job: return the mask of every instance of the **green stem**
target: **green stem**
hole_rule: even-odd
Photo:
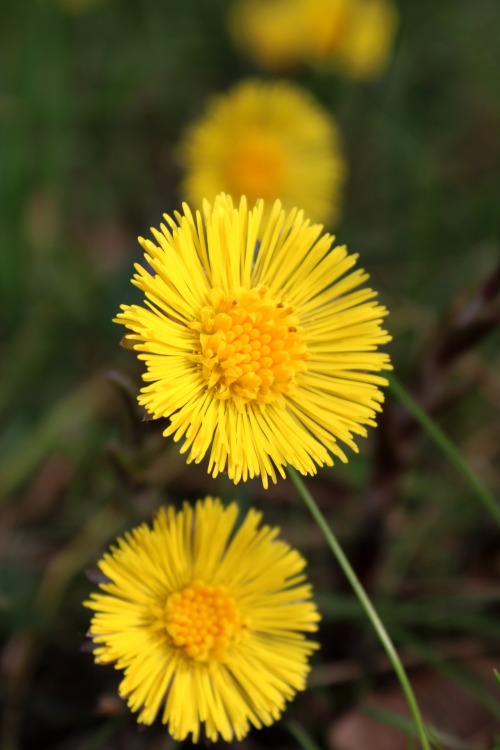
[[[404,388],[395,376],[391,374],[390,379],[390,389],[394,395],[406,408],[427,433],[441,449],[455,467],[462,473],[486,508],[500,526],[500,507],[493,496],[468,465],[456,447],[437,425]]]
[[[409,706],[421,745],[424,750],[431,750],[424,724],[416,699],[405,671],[394,646],[386,630],[371,601],[323,515],[296,470],[291,467],[287,467],[288,474],[324,536],[329,546],[371,623],[383,647],[397,676]]]

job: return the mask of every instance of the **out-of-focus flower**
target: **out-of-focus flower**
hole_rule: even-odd
[[[201,207],[203,200],[213,201],[218,193],[227,192],[237,201],[244,194],[252,205],[260,197],[271,203],[278,197],[287,210],[299,206],[313,221],[332,222],[337,218],[346,170],[336,126],[329,114],[318,105],[307,91],[289,83],[249,80],[239,84],[227,93],[214,98],[201,119],[189,128],[179,148],[179,156],[185,175],[181,188],[184,198],[195,207]]]
[[[324,67],[332,67],[354,78],[372,78],[380,74],[386,66],[389,59],[397,26],[397,9],[391,0],[240,0],[235,4],[229,17],[229,25],[235,42],[240,46],[262,66],[271,70],[288,69],[303,63]]]
[[[233,5],[229,15],[230,32],[236,44],[241,47],[264,68],[270,70],[278,72],[284,72],[297,66],[303,55],[302,43],[298,30],[300,26],[300,4],[289,0],[241,0]]]
[[[351,25],[350,23],[348,38],[339,61],[349,75],[356,78],[368,78],[377,76],[385,69],[389,61],[392,50],[398,20],[395,6],[387,0],[363,0],[363,2],[356,2]]]
[[[296,692],[305,688],[309,656],[318,646],[305,635],[316,630],[320,617],[311,598],[311,587],[304,576],[305,560],[285,542],[276,539],[280,529],[260,526],[261,512],[251,509],[236,530],[238,511],[236,503],[224,508],[219,501],[208,497],[193,507],[186,502],[179,513],[171,507],[160,510],[151,527],[144,524],[125,534],[97,564],[106,580],[84,605],[94,610],[89,634],[94,641],[96,662],[113,664],[125,674],[118,690],[132,711],[139,712],[138,721],[150,725],[159,714],[174,739],[182,741],[191,733],[193,742],[199,741],[202,728],[210,741],[242,739],[253,725],[258,728],[276,721]]]
[[[222,195],[195,217],[185,203],[182,214],[165,215],[166,225],[152,231],[158,244],[139,238],[146,253],[146,266],[137,264],[133,283],[146,294],[145,306],[123,305],[115,321],[128,327],[127,344],[146,362],[145,385],[137,399],[153,418],[170,418],[163,435],[185,440],[180,452],[188,452],[188,462],[200,462],[208,452],[210,474],[226,471],[234,483],[260,475],[265,486],[290,464],[303,474],[315,474],[318,465],[333,465],[332,454],[347,462],[341,442],[357,452],[354,436],[367,434],[366,425],[375,426],[375,416],[384,397],[379,387],[388,382],[374,372],[391,369],[389,356],[376,350],[391,338],[380,324],[388,311],[376,301],[376,292],[362,286],[369,276],[361,269],[352,270],[357,258],[341,246],[332,249],[333,238],[319,225],[311,225],[301,211],[284,212],[278,200],[263,221],[264,203],[260,200],[250,212],[244,196],[236,208],[229,196]]]

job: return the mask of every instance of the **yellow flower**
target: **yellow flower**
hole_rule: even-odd
[[[273,70],[292,68],[303,62],[321,66],[332,66],[353,78],[370,78],[379,75],[387,65],[397,25],[397,9],[391,0],[239,0],[228,17],[233,39],[264,67]]]
[[[184,441],[180,452],[188,452],[187,461],[199,463],[208,452],[210,474],[226,471],[234,482],[260,475],[265,488],[289,463],[303,474],[315,474],[317,465],[333,465],[332,454],[347,462],[339,440],[357,452],[354,435],[366,435],[365,425],[375,425],[374,418],[384,397],[379,388],[387,379],[371,373],[391,368],[388,355],[376,350],[392,338],[380,327],[387,310],[376,301],[376,292],[361,286],[369,277],[362,269],[352,270],[358,256],[348,254],[344,245],[331,249],[333,238],[319,225],[311,225],[301,211],[284,212],[277,200],[267,221],[263,222],[264,202],[260,201],[249,211],[244,196],[235,208],[230,197],[221,194],[212,207],[206,202],[204,218],[198,211],[194,217],[186,203],[174,219],[167,215],[159,231],[151,230],[158,244],[139,238],[146,253],[146,266],[137,265],[133,283],[146,294],[145,307],[125,304],[115,320],[131,329],[126,340],[146,363],[143,388],[138,399],[153,418],[169,417],[170,421],[162,434]]]
[[[262,66],[266,69],[278,72],[284,72],[297,66],[303,55],[302,50],[303,44],[298,31],[300,27],[300,4],[289,0],[241,0],[234,4],[229,15],[229,22],[230,32],[236,44],[241,47]]]
[[[318,645],[306,639],[305,633],[316,631],[320,617],[311,598],[311,587],[304,576],[305,560],[285,542],[276,539],[280,529],[260,526],[261,514],[252,508],[235,531],[238,509],[234,502],[224,509],[219,500],[208,497],[193,507],[186,502],[179,513],[171,507],[160,510],[151,527],[144,524],[126,534],[98,563],[106,580],[84,605],[95,611],[90,628],[97,663],[112,663],[125,674],[118,690],[132,711],[140,712],[137,721],[150,725],[159,714],[174,739],[182,741],[191,733],[193,742],[198,741],[202,724],[209,740],[243,738],[252,725],[259,728],[277,720],[297,691],[304,689],[309,668],[308,658]]]
[[[395,6],[386,0],[363,0],[365,1],[356,3],[353,20],[347,42],[344,47],[339,61],[349,75],[355,78],[365,79],[379,75],[387,66],[391,53],[398,20]]]
[[[188,130],[179,148],[179,158],[186,174],[180,190],[192,207],[201,207],[203,200],[213,201],[218,193],[225,192],[237,200],[244,194],[252,205],[259,197],[271,202],[279,198],[287,210],[299,205],[314,221],[335,221],[338,216],[340,200],[346,169],[340,146],[337,128],[331,117],[313,99],[307,91],[288,83],[248,80],[239,84],[226,94],[214,98],[209,105],[205,115]]]

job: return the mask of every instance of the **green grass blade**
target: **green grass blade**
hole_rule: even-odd
[[[480,500],[500,526],[500,507],[493,496],[470,467],[452,442],[429,415],[419,405],[397,379],[394,375],[390,375],[390,390],[394,395],[408,410],[429,436],[441,449],[450,461],[466,479]]]

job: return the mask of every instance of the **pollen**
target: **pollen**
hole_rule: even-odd
[[[223,661],[228,648],[231,644],[240,640],[247,626],[233,598],[228,595],[222,586],[207,585],[200,581],[195,581],[180,591],[170,594],[167,600],[165,610],[165,627],[173,645],[183,650],[186,656],[197,661]]]
[[[219,290],[212,289],[212,303],[201,310],[200,321],[193,322],[192,327],[199,332],[199,350],[194,357],[201,367],[208,387],[221,399],[233,399],[238,407],[253,401],[263,404],[279,401],[285,395],[293,392],[301,372],[305,371],[308,354],[301,332],[300,325],[293,308],[274,298],[265,286],[258,289],[234,289],[228,295]]]

